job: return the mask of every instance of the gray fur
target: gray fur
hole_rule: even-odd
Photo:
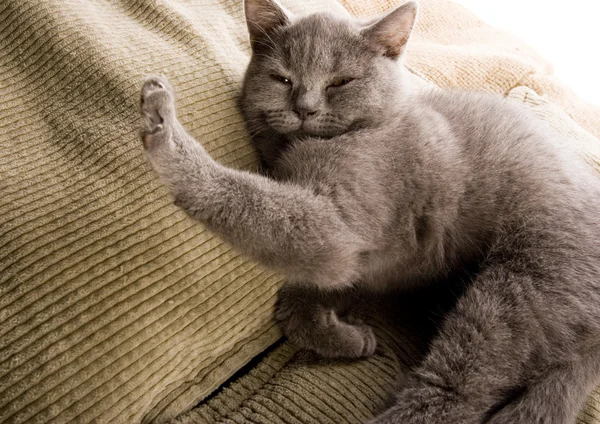
[[[354,288],[383,292],[439,283],[453,273],[469,271],[469,279],[454,307],[448,312],[425,357],[399,389],[393,405],[372,423],[490,423],[494,424],[573,423],[586,394],[600,378],[600,181],[559,136],[519,107],[499,97],[460,92],[414,91],[398,63],[415,20],[415,3],[405,5],[380,20],[365,22],[343,20],[323,13],[297,19],[269,0],[247,0],[246,9],[254,54],[247,71],[241,104],[267,176],[230,169],[216,163],[176,120],[172,90],[163,77],[149,77],[142,89],[142,137],[148,160],[175,197],[176,204],[247,255],[286,274],[289,281],[280,294],[277,317],[286,335],[296,344],[329,357],[358,357],[373,354],[376,344],[372,329],[348,314]]]

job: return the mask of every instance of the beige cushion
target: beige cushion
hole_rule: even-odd
[[[186,1],[4,0],[0,8],[0,325],[0,422],[21,423],[133,423],[165,420],[187,410],[206,397],[248,361],[281,337],[270,317],[280,277],[244,259],[173,206],[170,197],[144,162],[137,135],[139,87],[145,73],[165,73],[176,87],[180,120],[219,161],[238,168],[252,168],[256,161],[234,102],[249,55],[241,0]],[[421,20],[406,64],[417,74],[441,86],[462,86],[504,93],[528,76],[541,85],[550,77],[546,63],[518,40],[485,26],[465,10],[444,0],[422,0]],[[589,131],[598,131],[597,110],[576,100],[563,107]],[[335,0],[289,1],[284,3],[295,12],[323,10],[345,11]],[[390,6],[377,0],[344,2],[353,13],[377,13]],[[554,99],[561,100],[560,85],[552,85]]]

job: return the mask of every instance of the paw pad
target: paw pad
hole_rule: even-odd
[[[141,137],[144,148],[149,149],[155,142],[166,139],[162,135],[169,130],[175,119],[175,114],[173,90],[165,77],[161,76],[148,76],[142,86],[140,100],[140,111],[142,120],[141,125]]]

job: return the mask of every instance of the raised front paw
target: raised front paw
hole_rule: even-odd
[[[172,133],[176,119],[173,90],[168,81],[165,77],[152,75],[146,78],[142,86],[140,103],[141,123],[141,128],[140,133],[143,145],[146,150],[150,150],[160,145],[171,141]]]
[[[162,183],[169,188],[177,204],[190,213],[188,209],[196,205],[195,198],[197,193],[203,190],[207,182],[209,171],[215,168],[215,164],[200,144],[187,133],[176,117],[174,98],[174,91],[165,77],[159,76],[148,76],[142,86],[140,104],[141,124],[140,133],[147,161],[158,175]]]

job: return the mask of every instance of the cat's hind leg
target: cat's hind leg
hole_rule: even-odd
[[[551,367],[525,386],[518,396],[492,414],[486,424],[573,424],[586,396],[600,381],[600,346],[596,346],[577,360]]]
[[[555,318],[544,312],[552,309],[543,293],[539,292],[533,278],[525,274],[518,274],[501,265],[489,265],[476,276],[443,321],[439,333],[435,336],[423,361],[411,374],[398,393],[392,407],[373,420],[371,424],[481,424],[487,417],[487,412],[505,399],[508,389],[522,385],[523,376],[529,372],[531,358],[537,355],[543,356],[545,339],[542,323]]]

